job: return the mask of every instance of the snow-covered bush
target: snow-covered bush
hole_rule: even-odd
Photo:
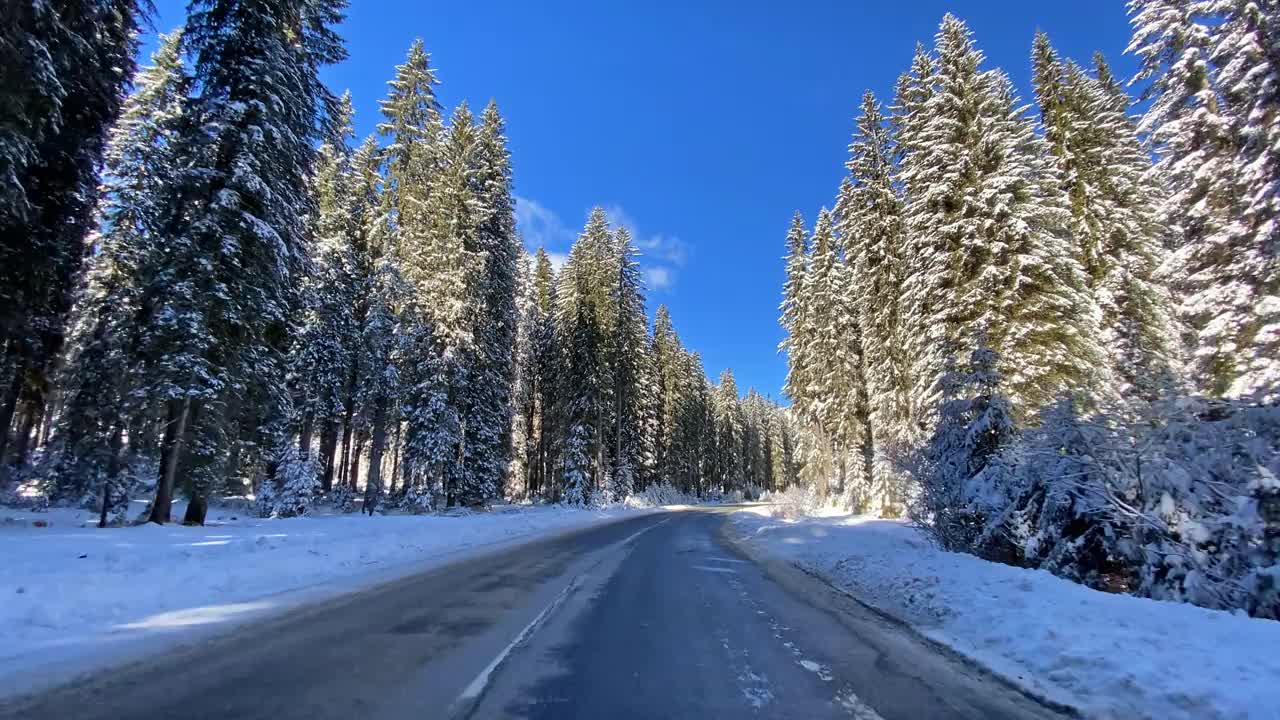
[[[420,482],[410,482],[407,486],[400,503],[404,509],[414,514],[424,514],[432,511],[435,506],[435,498],[431,488]]]
[[[638,508],[648,508],[684,504],[694,504],[699,501],[696,497],[683,493],[668,482],[646,486],[643,490],[631,494],[624,503],[628,506]]]
[[[825,505],[820,493],[810,484],[796,484],[788,487],[781,491],[761,493],[760,501],[774,504],[783,516],[793,519],[806,516],[816,515]]]
[[[907,510],[909,518],[944,549],[984,554],[980,543],[988,520],[1003,505],[995,492],[1004,484],[997,474],[1003,471],[1001,464],[995,461],[1000,451],[1012,442],[1015,435],[1013,419],[1007,402],[1000,393],[1001,382],[997,368],[998,358],[993,351],[980,347],[972,353],[967,366],[950,371],[944,380],[949,399],[940,404],[935,430],[927,445],[908,462],[908,469],[917,480],[918,492]]]
[[[327,496],[327,500],[334,509],[344,513],[349,513],[353,512],[357,509],[356,498],[356,492],[347,483],[341,482],[337,482]]]
[[[277,469],[274,482],[264,482],[258,496],[258,512],[263,517],[298,517],[306,514],[319,493],[318,470],[312,458],[301,458],[296,449],[290,448],[282,453]]]
[[[1039,419],[996,463],[1002,473],[1004,509],[989,516],[978,546],[1012,545],[1013,562],[1041,568],[1097,588],[1128,591],[1160,599],[1184,601],[1211,608],[1244,610],[1253,615],[1280,619],[1280,564],[1280,408],[1225,402],[1184,399],[1131,406],[1084,417],[1066,400],[1044,410]]]

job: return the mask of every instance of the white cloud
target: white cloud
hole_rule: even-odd
[[[673,286],[675,279],[675,274],[672,269],[664,266],[653,266],[642,269],[646,287],[651,290],[665,290],[669,289]]]
[[[626,227],[631,234],[639,253],[642,270],[648,289],[655,291],[664,291],[672,288],[676,280],[676,269],[684,266],[687,261],[689,252],[688,246],[677,236],[660,234],[645,235],[639,230],[635,221],[619,204],[604,207],[606,216],[611,225]]]
[[[604,207],[607,218],[612,225],[626,227],[631,234],[642,257],[682,268],[688,257],[688,247],[679,237],[672,235],[655,234],[646,236],[640,232],[635,222],[621,206],[616,204]]]
[[[528,198],[515,196],[516,205],[515,209],[517,228],[526,246],[533,249],[540,247],[547,248],[550,253],[555,254],[571,245],[576,235],[574,231],[566,226],[555,212]]]
[[[678,269],[687,263],[689,252],[688,246],[676,236],[659,234],[641,235],[635,222],[619,204],[605,207],[606,218],[613,227],[626,227],[631,234],[640,256],[641,268],[648,289],[655,291],[669,290],[674,286]],[[563,266],[569,249],[577,236],[578,231],[565,225],[557,213],[529,198],[515,196],[517,228],[527,248],[534,249],[541,247],[546,249],[553,265],[557,271]]]

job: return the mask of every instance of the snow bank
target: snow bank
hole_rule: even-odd
[[[758,507],[733,514],[735,530],[745,543],[808,568],[885,612],[918,627],[921,632],[1043,696],[1081,709],[1087,716],[1107,718],[1276,718],[1280,711],[1280,623],[1181,604],[1099,592],[1040,571],[1011,567],[936,549],[905,523],[855,516],[791,519],[773,517],[774,508]]]
[[[642,513],[635,509],[584,510],[553,506],[501,506],[490,512],[442,516],[366,516],[335,514],[286,519],[258,519],[245,514],[245,508],[212,507],[206,527],[161,526],[97,529],[95,513],[79,510],[21,511],[0,507],[0,544],[5,554],[0,577],[0,693],[22,691],[28,683],[43,684],[179,640],[190,640],[191,634],[353,590],[444,563],[468,549],[584,527]]]

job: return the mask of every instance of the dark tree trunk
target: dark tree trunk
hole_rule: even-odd
[[[364,444],[366,439],[366,433],[361,432],[356,434],[353,447],[349,461],[348,476],[348,482],[351,490],[357,490],[358,482],[360,457],[363,451]]]
[[[117,426],[112,435],[109,442],[109,456],[103,485],[102,504],[100,515],[99,528],[107,527],[108,508],[111,501],[111,490],[120,473],[122,461],[121,454],[123,446],[123,434],[121,426]]]
[[[159,524],[167,523],[170,519],[173,489],[190,407],[190,398],[168,400],[168,408],[161,448],[160,465],[156,487],[156,494],[148,521]]]
[[[385,449],[387,433],[385,427],[386,405],[385,399],[379,399],[375,405],[372,427],[369,465],[367,471],[363,511],[373,516],[381,490],[382,479],[381,474],[382,457]]]
[[[25,464],[30,448],[34,433],[42,417],[44,406],[43,399],[39,393],[33,393],[28,401],[23,404],[18,430],[16,436],[13,450],[12,463],[13,467],[20,467]]]
[[[189,499],[183,520],[183,525],[204,525],[208,506],[207,495],[210,489],[206,486],[208,475],[202,473],[199,478],[191,469],[198,460],[193,454],[192,448],[196,447],[195,437],[200,430],[199,422],[202,411],[208,412],[199,400],[195,400],[190,403],[187,421],[187,434],[182,455],[185,469],[182,473],[189,484],[188,489]]]
[[[196,496],[189,500],[183,522],[184,525],[196,525],[203,526],[206,520],[208,508],[208,500],[203,496]]]
[[[320,449],[323,467],[322,480],[322,491],[326,493],[332,491],[335,469],[335,456],[337,448],[337,429],[335,421],[331,418],[327,418],[322,431]]]
[[[311,450],[314,420],[312,413],[307,413],[302,420],[299,433],[299,458],[304,461],[308,458]]]
[[[392,465],[391,470],[389,494],[394,495],[396,491],[398,476],[400,468],[401,446],[401,423],[397,422],[395,428],[394,439],[392,445]]]
[[[3,400],[3,405],[0,405],[0,463],[6,457],[11,427],[23,385],[24,375],[24,369],[20,366],[15,371],[14,376]]]

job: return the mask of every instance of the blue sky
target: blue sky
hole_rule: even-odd
[[[861,94],[868,87],[888,102],[896,76],[907,68],[917,40],[929,43],[942,16],[949,11],[968,21],[991,66],[1002,65],[1029,99],[1029,50],[1035,29],[1045,29],[1061,53],[1087,62],[1094,49],[1103,51],[1123,77],[1136,66],[1123,52],[1129,36],[1123,0],[1026,1],[998,0],[791,1],[725,0],[632,2],[495,0],[479,3],[421,0],[353,0],[343,28],[351,59],[325,73],[331,87],[353,91],[359,133],[372,132],[388,79],[415,37],[423,38],[441,80],[440,99],[450,109],[464,98],[476,108],[495,97],[508,123],[521,228],[529,244],[545,243],[550,251],[564,253],[593,205],[605,206],[614,218],[631,226],[644,249],[650,309],[666,302],[685,345],[701,352],[709,375],[731,366],[743,391],[750,385],[778,397],[785,374],[777,317],[785,232],[793,211],[799,208],[811,224],[821,206],[833,203]],[[157,30],[166,31],[182,23],[186,0],[157,0]]]

